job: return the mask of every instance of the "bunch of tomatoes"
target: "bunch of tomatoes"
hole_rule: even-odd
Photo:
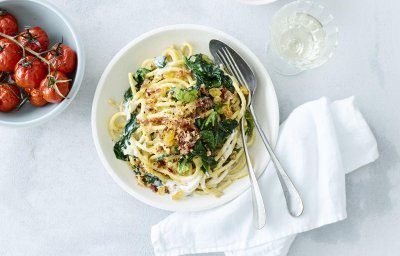
[[[15,109],[19,109],[23,104],[29,101],[31,105],[38,107],[46,105],[48,103],[58,103],[66,98],[71,88],[71,80],[67,75],[75,71],[77,64],[77,57],[75,52],[61,41],[57,43],[48,50],[49,40],[47,33],[41,28],[37,26],[28,28],[18,33],[18,23],[16,18],[5,10],[0,9],[0,112],[9,112]]]

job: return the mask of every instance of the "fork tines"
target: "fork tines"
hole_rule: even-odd
[[[236,78],[240,84],[246,86],[244,87],[249,88],[247,83],[240,69],[236,63],[229,49],[225,47],[221,47],[223,48],[219,50],[218,49],[217,54],[219,58],[224,65],[227,70],[228,73]]]

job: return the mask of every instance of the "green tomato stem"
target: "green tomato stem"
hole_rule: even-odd
[[[0,36],[6,38],[15,43],[23,49],[23,50],[28,52],[32,54],[38,58],[43,62],[50,66],[50,62],[44,58],[38,53],[23,45],[15,39],[15,38],[1,32],[0,31]]]

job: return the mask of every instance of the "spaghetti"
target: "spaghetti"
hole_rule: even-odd
[[[128,73],[130,86],[124,95],[124,99],[121,104],[114,104],[119,111],[110,118],[109,131],[115,143],[114,152],[117,158],[128,162],[135,173],[138,183],[160,194],[171,194],[173,199],[180,199],[193,193],[211,194],[221,196],[223,190],[233,182],[247,175],[243,146],[238,123],[242,118],[246,118],[246,131],[250,145],[254,139],[253,127],[251,115],[246,110],[249,91],[238,83],[236,79],[226,74],[223,69],[217,66],[205,54],[194,54],[191,44],[184,44],[181,48],[170,47],[163,51],[162,56],[145,60],[140,68],[134,73]]]

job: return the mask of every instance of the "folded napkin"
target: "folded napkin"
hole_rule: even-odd
[[[342,220],[346,218],[345,174],[371,162],[378,158],[377,142],[362,115],[354,104],[354,98],[331,102],[327,97],[298,106],[281,126],[276,152],[282,164],[301,194],[305,207],[302,216],[295,218],[290,216],[287,210],[283,193],[273,166],[269,165],[259,180],[260,187],[266,208],[267,218],[266,226],[260,230],[256,230],[252,221],[251,193],[249,189],[237,198],[226,204],[217,208],[199,212],[180,212],[172,214],[153,227],[151,236],[155,254],[159,256],[167,256],[211,252],[223,252],[227,255],[232,256],[244,255],[248,256],[257,255],[286,255],[296,234]]]

